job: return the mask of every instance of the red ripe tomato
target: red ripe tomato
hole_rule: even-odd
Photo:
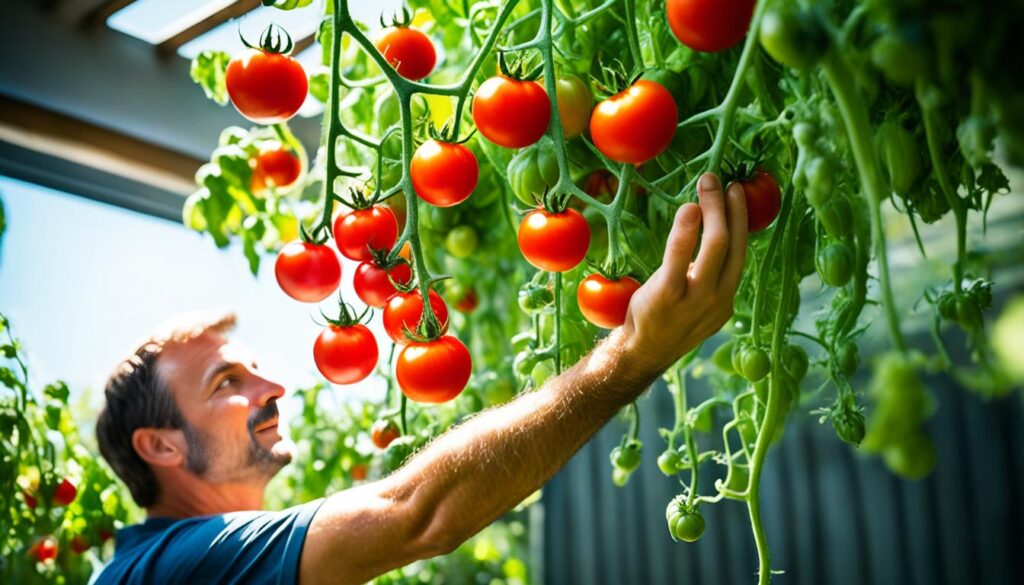
[[[28,555],[35,558],[39,562],[44,562],[55,559],[58,554],[58,542],[51,536],[46,536],[35,543],[28,551]]]
[[[356,481],[361,481],[366,479],[367,473],[367,469],[365,465],[360,464],[356,464],[351,467],[350,471],[352,479]]]
[[[480,85],[473,99],[472,114],[475,125],[482,135],[492,143],[508,148],[521,148],[536,143],[546,132],[550,120],[551,108],[549,99],[542,85],[533,81],[521,81],[498,75],[489,79]]]
[[[258,124],[268,125],[285,121],[294,116],[305,100],[308,92],[308,80],[301,64],[291,56],[255,49],[249,49],[229,62],[225,76],[225,84],[231,100],[235,107],[244,117]]]
[[[450,207],[458,204],[468,198],[477,185],[479,173],[478,163],[475,156],[468,148],[461,144],[432,140],[425,141],[416,151],[410,163],[410,173],[415,193],[425,201],[438,207]]]
[[[455,309],[465,314],[469,314],[476,310],[479,304],[479,299],[474,289],[471,288],[466,290],[465,294],[462,295],[455,304]]]
[[[314,344],[314,360],[320,372],[330,381],[337,384],[351,384],[365,379],[375,368],[378,360],[378,347],[374,336],[366,326],[361,324],[355,324],[348,326],[329,325],[321,332]]]
[[[453,336],[446,335],[435,340],[423,342],[411,341],[401,350],[396,363],[396,379],[401,390],[410,400],[427,403],[442,403],[454,399],[465,387],[470,377],[472,369],[472,361],[469,351],[462,342]]]
[[[282,148],[263,151],[251,160],[252,173],[251,188],[252,193],[261,193],[271,187],[280,189],[292,186],[298,179],[302,172],[301,160],[291,152]]]
[[[86,552],[91,546],[88,540],[81,535],[75,535],[70,542],[70,547],[73,553],[80,555]]]
[[[678,116],[675,102],[669,91],[660,84],[650,80],[640,79],[627,89],[601,102],[595,107],[590,120],[591,137],[596,147],[606,156],[614,161],[633,164],[640,164],[654,158],[668,147],[675,133]]]
[[[56,487],[53,498],[55,504],[61,506],[66,506],[73,502],[77,495],[77,489],[75,485],[66,478]]]
[[[577,299],[580,310],[588,321],[599,327],[610,329],[620,326],[624,323],[630,300],[641,284],[631,277],[625,276],[613,281],[600,274],[593,274],[586,277],[580,284],[577,291]]]
[[[421,80],[431,73],[436,63],[436,52],[433,44],[427,35],[420,30],[397,26],[384,29],[376,41],[376,46],[381,55],[395,68],[399,75],[414,81]]]
[[[359,261],[370,261],[373,257],[370,248],[381,250],[390,250],[398,239],[398,222],[391,210],[385,205],[377,204],[365,209],[353,210],[336,217],[333,227],[333,235],[338,248],[345,257]]]
[[[748,232],[752,233],[762,231],[770,225],[779,214],[781,206],[781,194],[779,186],[775,179],[766,171],[762,169],[756,169],[750,179],[739,181],[744,189],[748,218]]]
[[[396,343],[406,343],[408,340],[405,334],[404,329],[415,333],[422,318],[423,308],[422,296],[418,290],[407,292],[399,292],[391,297],[384,307],[382,319],[385,330],[389,337]],[[429,296],[432,309],[442,328],[441,334],[447,333],[449,316],[448,310],[444,301],[436,291],[430,290]]]
[[[280,252],[275,264],[275,275],[282,290],[291,297],[302,302],[318,302],[330,296],[339,287],[341,276],[341,267],[335,252],[327,246],[296,240],[284,246]]]
[[[380,449],[385,449],[396,439],[400,436],[400,430],[389,420],[379,419],[371,426],[371,438],[374,445]]]
[[[666,5],[667,20],[672,31],[680,42],[697,51],[711,52],[725,50],[737,44],[746,34],[751,21],[756,0],[667,0]]]
[[[518,243],[521,251],[528,262],[539,269],[551,272],[562,272],[570,270],[579,264],[585,257],[589,247],[591,235],[589,225],[584,217],[575,209],[567,209],[559,213],[551,213],[541,207],[527,214],[518,229]]]
[[[36,497],[28,492],[23,490],[22,495],[25,501],[27,506],[31,509],[36,508],[38,502]]]
[[[385,270],[372,261],[360,263],[357,267],[353,279],[353,285],[356,293],[363,302],[368,306],[376,308],[383,308],[390,297],[398,292],[388,277],[392,280],[401,284],[408,284],[412,279],[412,271],[408,264],[402,263]]]

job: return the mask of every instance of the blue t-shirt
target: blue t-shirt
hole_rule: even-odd
[[[130,526],[118,531],[115,556],[94,581],[95,585],[121,584],[142,585],[160,584],[231,583],[293,585],[297,582],[300,556],[309,524],[322,503],[321,499],[277,512],[250,511],[182,519],[150,518],[141,524]]]

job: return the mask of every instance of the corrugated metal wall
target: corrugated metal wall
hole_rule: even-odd
[[[942,377],[927,380],[941,405],[928,427],[939,452],[939,465],[927,480],[906,483],[891,475],[878,458],[862,457],[836,439],[830,425],[818,425],[817,418],[796,412],[782,441],[769,452],[762,488],[763,514],[775,569],[786,571],[773,582],[789,584],[895,584],[906,585],[1007,584],[1024,582],[1024,429],[1020,397],[986,403]],[[626,427],[614,420],[551,481],[544,492],[544,542],[543,575],[546,585],[754,584],[757,561],[745,505],[730,500],[701,508],[708,525],[703,539],[693,544],[671,542],[664,521],[664,506],[676,492],[672,480],[662,476],[653,462],[665,445],[655,429],[672,426],[672,400],[664,388],[656,388],[640,402],[645,447],[643,464],[623,489],[611,484],[608,455]],[[702,493],[711,494],[715,471],[702,476]]]

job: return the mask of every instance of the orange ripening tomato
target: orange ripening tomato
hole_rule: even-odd
[[[582,281],[577,290],[577,299],[580,310],[588,321],[599,327],[610,329],[620,326],[625,322],[629,303],[633,295],[640,287],[640,283],[631,277],[625,276],[615,280],[609,279],[600,274],[591,274]]]
[[[585,257],[589,247],[591,234],[589,225],[584,217],[575,209],[567,209],[559,213],[551,213],[541,207],[528,213],[520,225],[518,232],[518,243],[521,251],[528,262],[539,269],[551,272],[565,272],[577,266]]]
[[[396,379],[401,390],[411,400],[424,403],[441,403],[449,401],[458,396],[466,386],[472,372],[472,361],[469,351],[461,341],[449,334],[430,341],[410,341],[401,351],[396,361]]]
[[[425,201],[437,207],[449,207],[459,204],[468,198],[477,185],[479,169],[475,155],[462,144],[432,140],[425,141],[416,151],[410,163],[410,174],[415,193]]]
[[[627,89],[601,102],[595,107],[590,120],[591,136],[595,146],[606,156],[614,161],[632,164],[640,164],[652,159],[667,148],[675,134],[678,117],[676,104],[670,92],[662,85],[650,80],[640,79]]]
[[[433,43],[426,34],[419,30],[401,26],[395,26],[383,29],[375,44],[376,48],[401,76],[414,81],[421,80],[431,73],[436,63],[436,53]]]

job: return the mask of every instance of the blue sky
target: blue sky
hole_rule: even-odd
[[[189,310],[213,308],[234,309],[240,320],[234,337],[252,349],[263,371],[290,389],[319,379],[312,357],[312,344],[320,329],[310,317],[317,314],[315,306],[295,302],[280,291],[273,276],[273,258],[265,257],[258,279],[251,276],[239,249],[217,250],[211,240],[178,224],[0,176],[0,194],[6,209],[8,230],[0,245],[0,310],[9,316],[15,334],[27,349],[34,389],[57,378],[67,381],[75,393],[92,388],[96,400],[108,374],[142,336],[170,315]],[[349,387],[336,387],[339,397],[383,397],[382,385],[376,382]],[[347,300],[359,302],[350,288],[354,264],[346,261],[343,267],[343,289]],[[380,339],[385,339],[377,316],[370,325]]]

